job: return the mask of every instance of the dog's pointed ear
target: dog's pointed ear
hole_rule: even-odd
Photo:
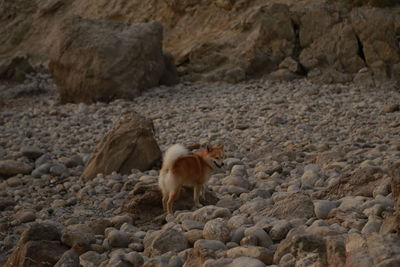
[[[219,146],[222,151],[224,148],[224,144],[222,144]]]
[[[212,151],[212,148],[210,144],[207,144],[206,147],[207,151],[210,152]]]

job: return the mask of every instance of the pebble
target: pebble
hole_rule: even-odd
[[[23,211],[18,213],[17,212],[15,219],[19,221],[20,223],[24,223],[31,222],[36,220],[36,216],[35,212],[31,211]]]
[[[83,267],[91,267],[100,266],[101,263],[107,259],[107,256],[104,254],[100,254],[96,252],[92,251],[89,251],[79,256],[79,264]]]
[[[130,241],[128,235],[124,232],[116,230],[112,230],[114,231],[110,231],[107,235],[108,240],[108,244],[113,248],[123,248],[128,247]]]
[[[37,147],[31,146],[26,146],[28,147],[23,147],[21,150],[22,155],[32,160],[35,160],[41,156],[45,153],[43,150]]]
[[[199,247],[203,248],[207,248],[215,251],[220,250],[227,250],[227,249],[226,245],[222,242],[218,240],[210,240],[200,239],[195,242],[193,247],[195,248]]]
[[[227,225],[227,221],[221,218],[217,218],[207,222],[204,226],[203,231],[203,235],[205,239],[212,240],[216,240],[220,241],[224,243],[228,242],[230,239],[230,231]]]
[[[269,247],[273,243],[269,235],[260,227],[256,226],[253,226],[246,229],[245,229],[244,233],[245,237],[255,237],[257,240],[257,244],[264,247]]]
[[[318,219],[325,219],[327,218],[330,211],[338,206],[339,203],[327,200],[316,200],[312,203],[314,203],[314,210],[315,214]]]

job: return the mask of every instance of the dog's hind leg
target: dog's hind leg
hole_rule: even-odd
[[[194,192],[194,203],[196,208],[201,207],[202,207],[202,206],[199,201],[199,198],[202,193],[203,189],[203,185],[201,184],[196,184],[193,190]]]
[[[168,194],[166,192],[162,192],[162,201],[163,211],[166,212],[167,210]]]
[[[167,203],[167,213],[172,214],[173,214],[172,207],[174,202],[177,198],[179,194],[181,189],[179,185],[176,189],[169,193],[169,197]]]
[[[168,175],[165,171],[161,170],[158,183],[159,185],[160,190],[162,194],[162,204],[164,212],[168,211],[167,210],[167,206],[166,206],[168,199],[168,193],[167,188],[165,182],[166,184],[166,176]]]

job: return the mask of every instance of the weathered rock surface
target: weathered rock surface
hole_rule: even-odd
[[[48,224],[33,224],[30,228],[23,233],[20,240],[14,249],[13,253],[9,258],[5,266],[11,267],[28,266],[37,266],[46,263],[52,265],[56,264],[63,254],[68,248],[60,242],[60,233],[58,229],[52,225]]]
[[[150,257],[163,254],[169,251],[178,252],[188,248],[188,242],[182,233],[176,230],[172,229],[165,229],[167,230],[162,230],[154,232],[145,236],[144,243],[145,249],[144,253]]]
[[[80,265],[79,256],[72,250],[68,250],[63,254],[59,260],[54,266],[55,267],[79,267]]]
[[[7,58],[1,61],[0,62],[0,79],[16,81],[20,81],[20,82],[24,80],[26,76],[26,74],[33,72],[34,70],[26,56],[17,56],[13,58]]]
[[[77,14],[89,21],[102,21],[106,28],[111,28],[117,23],[141,23],[151,21],[160,21],[165,28],[165,49],[170,52],[176,60],[179,74],[186,80],[196,80],[237,82],[258,74],[271,74],[272,77],[283,80],[296,78],[300,75],[306,75],[315,81],[325,83],[355,81],[370,85],[384,81],[399,79],[400,65],[399,46],[397,41],[399,8],[382,9],[367,7],[357,7],[349,9],[341,3],[330,3],[320,0],[286,1],[282,0],[265,1],[144,1],[135,0],[128,3],[121,0],[111,3],[107,1],[73,1],[67,2],[56,0],[28,4],[23,1],[5,1],[3,10],[2,34],[4,49],[0,52],[1,58],[11,59],[17,57],[21,53],[30,55],[33,62],[44,62],[49,59],[49,55],[58,50],[54,43],[62,38],[58,30],[64,23],[64,19]],[[99,84],[99,90],[111,87],[111,80],[100,72],[95,73],[83,68],[83,59],[79,70],[63,70],[79,78],[76,83],[83,80],[84,75],[92,77],[85,79],[86,83]],[[280,65],[288,56],[302,65],[296,71]],[[108,69],[117,76],[123,78],[115,64],[111,64]],[[121,86],[119,93],[126,95],[127,87]],[[113,96],[109,91],[104,94],[104,101]],[[107,43],[117,42],[118,38],[112,38],[105,41]],[[114,79],[112,84],[121,84],[122,81]],[[85,100],[74,99],[70,101],[89,101],[89,97]],[[164,68],[163,63],[152,68]],[[87,53],[86,60],[90,58],[92,53]],[[118,56],[118,49],[111,54]],[[168,79],[164,79],[164,84],[169,84]],[[101,46],[96,42],[95,47]]]
[[[397,233],[400,234],[400,162],[396,162],[392,164],[391,164],[389,168],[389,174],[391,177],[391,188],[393,196],[393,200],[395,201],[394,225],[396,226]]]
[[[109,174],[115,171],[127,174],[131,173],[132,169],[146,170],[150,168],[160,160],[161,156],[161,152],[154,137],[154,127],[152,121],[143,117],[132,111],[121,116],[111,129],[102,139],[97,146],[95,151],[87,164],[81,178],[86,180],[94,178],[98,173]]]
[[[137,224],[145,223],[153,220],[159,215],[163,214],[162,203],[162,195],[157,182],[148,184],[138,182],[125,200],[123,206],[123,211],[133,215]],[[174,204],[174,210],[180,210],[191,209],[194,207],[193,194],[193,189],[189,188],[183,188],[179,197]],[[218,201],[218,197],[212,192],[205,190],[205,198],[200,198],[200,203],[204,205],[215,205]]]
[[[17,161],[9,160],[3,160],[5,161],[0,161],[0,176],[4,176],[6,177],[15,175],[20,174],[27,174],[31,172],[32,170],[32,166],[26,163]]]
[[[379,168],[374,167],[370,166],[366,166],[368,167],[361,168],[357,170],[352,174],[346,177],[343,177],[338,184],[335,185],[328,189],[327,196],[342,197],[347,195],[366,196],[373,196],[373,190],[380,184],[380,180],[383,176],[383,171]]]
[[[81,102],[90,103],[98,101],[110,101],[116,98],[132,98],[139,95],[144,90],[158,85],[161,77],[164,72],[164,60],[162,52],[162,27],[159,23],[143,24],[134,24],[130,25],[121,23],[85,19],[75,16],[65,22],[60,31],[60,37],[55,44],[56,48],[51,57],[49,67],[59,90],[62,102]]]
[[[261,261],[265,264],[268,265],[272,265],[273,263],[273,252],[268,249],[264,247],[250,246],[244,247],[240,246],[228,250],[226,253],[227,257],[231,258],[235,258],[242,257],[242,256],[249,257],[257,259]]]
[[[315,216],[314,211],[314,206],[309,196],[301,193],[293,193],[283,197],[277,200],[274,204],[272,208],[265,210],[266,215],[276,217],[280,219],[287,218],[285,219],[292,218],[310,218]]]

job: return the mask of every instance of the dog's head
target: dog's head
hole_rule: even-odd
[[[207,157],[212,164],[217,167],[220,168],[224,165],[224,147],[223,145],[217,146],[206,145],[205,152],[206,157]]]

